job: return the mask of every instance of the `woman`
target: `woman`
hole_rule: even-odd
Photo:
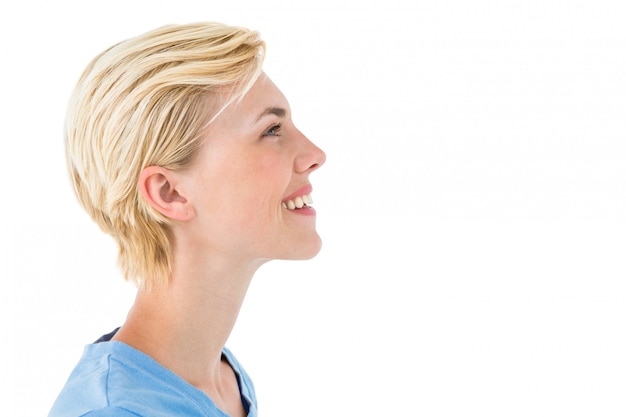
[[[80,202],[103,230],[113,236],[119,245],[119,262],[126,278],[138,284],[137,297],[125,323],[116,331],[88,346],[53,407],[50,416],[257,416],[256,401],[252,381],[225,346],[254,272],[270,259],[304,259],[316,256],[322,244],[316,230],[309,175],[324,163],[325,155],[294,126],[287,100],[262,70],[265,45],[255,31],[213,23],[164,27],[118,44],[96,57],[81,77],[69,105],[65,137],[68,165],[73,185]]]

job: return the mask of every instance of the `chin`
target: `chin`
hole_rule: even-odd
[[[294,247],[290,248],[289,253],[281,259],[288,260],[308,260],[313,258],[320,252],[322,245],[321,238],[320,240],[319,235],[315,241],[311,240],[305,244],[300,244]]]

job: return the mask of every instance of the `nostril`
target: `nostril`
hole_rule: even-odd
[[[326,153],[322,150],[318,148],[319,152],[320,152],[319,161],[320,162],[316,163],[316,168],[324,164],[326,160]]]
[[[299,156],[295,159],[295,168],[297,172],[313,171],[317,169],[325,163],[326,157],[325,153],[311,142],[307,140],[308,145]]]

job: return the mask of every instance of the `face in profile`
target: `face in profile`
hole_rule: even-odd
[[[316,231],[316,214],[312,206],[312,186],[309,179],[310,174],[325,162],[325,154],[297,129],[292,120],[288,102],[277,86],[263,73],[243,99],[230,105],[206,130],[200,150],[190,167],[184,171],[183,190],[191,200],[195,214],[193,228],[188,231],[197,244],[211,252],[242,259],[305,259],[315,256],[321,248],[321,240]]]

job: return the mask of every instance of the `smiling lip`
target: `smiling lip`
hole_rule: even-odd
[[[283,202],[290,200],[292,200],[299,196],[311,194],[312,192],[312,187],[310,184],[306,184],[290,195],[283,199]]]
[[[283,199],[282,203],[285,208],[285,203],[291,200],[295,200],[297,197],[308,196],[312,193],[312,187],[310,184],[306,184],[290,195]],[[316,214],[315,210],[312,206],[306,205],[302,209],[287,210],[292,213],[301,215],[312,216]]]

